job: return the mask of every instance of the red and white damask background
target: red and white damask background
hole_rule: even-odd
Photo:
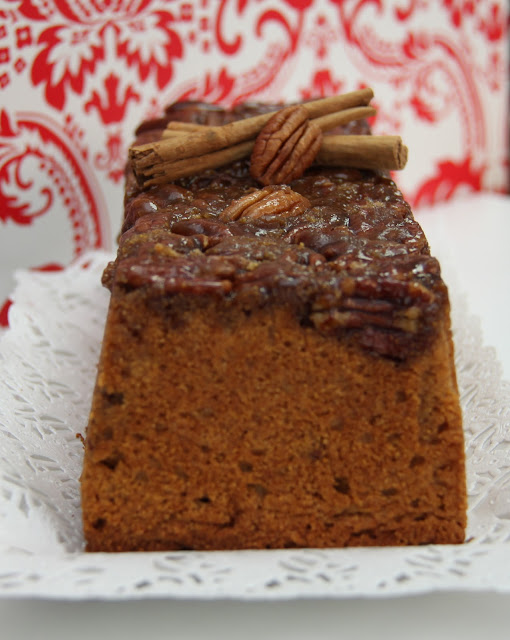
[[[506,0],[0,0],[0,274],[14,267],[59,269],[91,247],[113,248],[120,224],[124,162],[134,128],[141,119],[159,115],[165,105],[179,99],[205,100],[227,105],[256,100],[282,101],[329,95],[366,86],[374,87],[378,112],[373,124],[375,132],[400,134],[411,151],[408,166],[396,179],[412,205],[430,204],[476,190],[506,191],[509,185],[508,132],[508,67],[509,18]],[[13,282],[5,278],[0,284],[0,324],[7,322],[5,298]]]

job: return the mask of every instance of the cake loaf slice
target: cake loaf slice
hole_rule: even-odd
[[[462,543],[466,520],[463,432],[453,357],[447,289],[421,229],[393,181],[375,171],[313,166],[289,184],[262,186],[250,175],[249,160],[242,160],[166,184],[140,189],[130,169],[127,174],[124,223],[117,258],[105,271],[104,282],[112,292],[87,434],[82,484],[83,524],[88,551],[278,548]],[[231,111],[187,102],[169,109],[164,120],[142,125],[136,143],[157,140],[169,119],[218,125],[253,113],[254,107]],[[349,133],[368,133],[364,123],[347,126]]]

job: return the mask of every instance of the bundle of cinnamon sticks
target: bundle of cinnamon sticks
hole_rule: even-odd
[[[217,168],[249,156],[253,150],[256,138],[275,112],[271,112],[215,127],[178,122],[170,122],[163,133],[162,139],[151,143],[135,146],[130,149],[130,161],[139,184],[144,187],[170,182],[210,169]],[[403,169],[407,160],[407,150],[399,136],[345,135],[328,135],[323,137],[316,160],[320,165],[354,167],[361,169],[394,170]],[[354,120],[364,119],[375,115],[376,111],[369,104],[374,95],[370,88],[304,103],[310,120],[324,132]]]

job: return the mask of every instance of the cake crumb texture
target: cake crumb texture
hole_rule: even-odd
[[[274,548],[455,543],[463,542],[465,522],[463,440],[447,326],[428,353],[404,363],[374,355],[348,340],[322,335],[312,328],[302,328],[286,307],[262,309],[247,316],[241,309],[226,310],[213,304],[173,315],[170,301],[167,308],[150,307],[140,290],[114,297],[107,325],[102,361],[89,428],[83,484],[84,525],[89,551]]]

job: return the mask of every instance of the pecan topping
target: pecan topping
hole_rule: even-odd
[[[291,106],[276,113],[261,130],[256,140],[251,157],[251,175],[263,185],[287,183],[302,176],[305,171],[313,162],[320,148],[322,140],[322,132],[320,128],[309,120],[307,108],[301,106]]]
[[[219,217],[223,221],[230,221],[241,220],[248,221],[270,216],[294,216],[299,215],[311,206],[310,201],[287,186],[268,186],[263,189],[253,191],[242,197],[234,201],[222,211]]]

